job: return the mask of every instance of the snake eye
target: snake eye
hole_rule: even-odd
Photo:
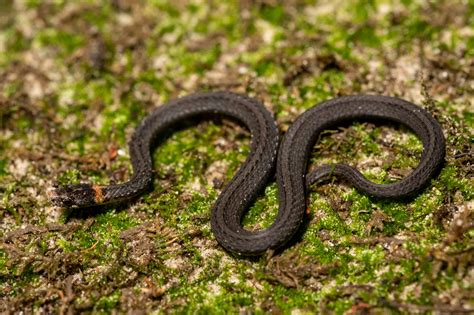
[[[68,208],[75,208],[92,206],[96,204],[95,192],[90,184],[76,184],[75,185],[55,186],[53,191],[50,193],[50,197],[53,204],[57,206]]]

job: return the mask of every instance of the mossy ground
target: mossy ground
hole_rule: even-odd
[[[0,312],[104,312],[120,311],[223,313],[311,313],[460,312],[474,308],[473,228],[474,26],[474,1],[462,1],[292,1],[85,1],[0,1]],[[138,122],[150,111],[171,98],[203,90],[232,90],[259,98],[276,116],[282,133],[301,112],[319,102],[339,95],[374,93],[401,97],[426,107],[441,122],[447,138],[447,161],[439,176],[413,200],[400,202],[371,200],[340,181],[314,187],[309,197],[310,222],[301,239],[279,254],[255,259],[233,257],[219,247],[210,230],[210,206],[248,154],[249,134],[231,121],[204,122],[173,134],[155,150],[155,189],[132,203],[103,210],[69,212],[52,206],[46,195],[52,184],[86,181],[103,184],[124,181],[131,175],[126,143]],[[356,166],[375,182],[391,182],[403,177],[417,164],[422,148],[417,138],[401,126],[359,122],[327,133],[316,145],[311,165],[329,161],[345,161]],[[243,220],[249,229],[269,226],[277,210],[278,196],[273,182]]]

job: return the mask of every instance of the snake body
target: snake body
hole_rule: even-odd
[[[308,186],[333,176],[341,177],[363,193],[375,198],[402,198],[413,194],[423,188],[439,169],[444,159],[445,149],[443,133],[437,121],[424,109],[401,99],[383,96],[366,95],[341,97],[324,102],[304,112],[290,127],[280,145],[278,129],[272,116],[259,101],[245,96],[228,92],[212,92],[192,95],[177,99],[159,107],[143,120],[132,137],[129,150],[134,174],[128,182],[116,185],[102,186],[83,184],[56,187],[53,198],[55,204],[65,207],[85,207],[128,199],[140,195],[152,185],[153,171],[151,151],[155,139],[173,126],[184,120],[199,117],[207,119],[211,116],[222,116],[238,121],[251,132],[251,143],[250,154],[232,179],[218,197],[212,209],[211,226],[217,240],[226,250],[244,255],[260,255],[269,249],[280,249],[293,237],[303,221],[306,209],[306,191]],[[355,120],[394,121],[408,126],[423,142],[423,150],[419,165],[406,178],[391,184],[376,184],[368,180],[357,170],[346,164],[322,165],[307,175],[307,164],[312,148],[322,131]],[[275,164],[279,198],[279,213],[272,225],[266,229],[258,231],[249,231],[242,227],[242,218],[266,185],[275,170]]]

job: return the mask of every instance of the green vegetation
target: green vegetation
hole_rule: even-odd
[[[473,308],[473,210],[474,184],[472,171],[473,113],[474,1],[464,1],[300,1],[176,1],[134,1],[82,1],[2,1],[0,9],[0,312],[16,311],[57,313],[64,312],[110,313],[137,310],[160,313],[318,313],[457,312]],[[426,189],[409,201],[372,200],[339,180],[313,187],[308,197],[308,226],[288,249],[259,258],[239,258],[223,251],[213,237],[209,223],[211,206],[249,153],[249,133],[233,121],[207,121],[172,131],[154,151],[155,175],[154,190],[132,202],[101,209],[67,211],[52,206],[47,195],[53,185],[86,181],[102,184],[127,181],[131,173],[127,143],[136,125],[154,108],[172,98],[200,91],[231,90],[259,98],[274,114],[283,133],[301,112],[321,101],[342,95],[365,93],[399,96],[424,106],[440,121],[446,134],[447,154],[445,167]],[[325,133],[315,146],[310,167],[323,163],[344,162],[355,166],[376,183],[390,183],[405,177],[417,164],[423,148],[416,136],[402,126],[357,122]],[[248,230],[269,227],[278,212],[277,184],[271,182],[242,221]]]

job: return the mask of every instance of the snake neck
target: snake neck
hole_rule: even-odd
[[[151,188],[153,180],[153,175],[151,169],[145,169],[134,173],[133,177],[127,182],[115,185],[103,186],[95,186],[97,191],[96,195],[100,198],[97,198],[102,204],[114,202],[118,202],[131,199],[140,195],[147,191]]]

